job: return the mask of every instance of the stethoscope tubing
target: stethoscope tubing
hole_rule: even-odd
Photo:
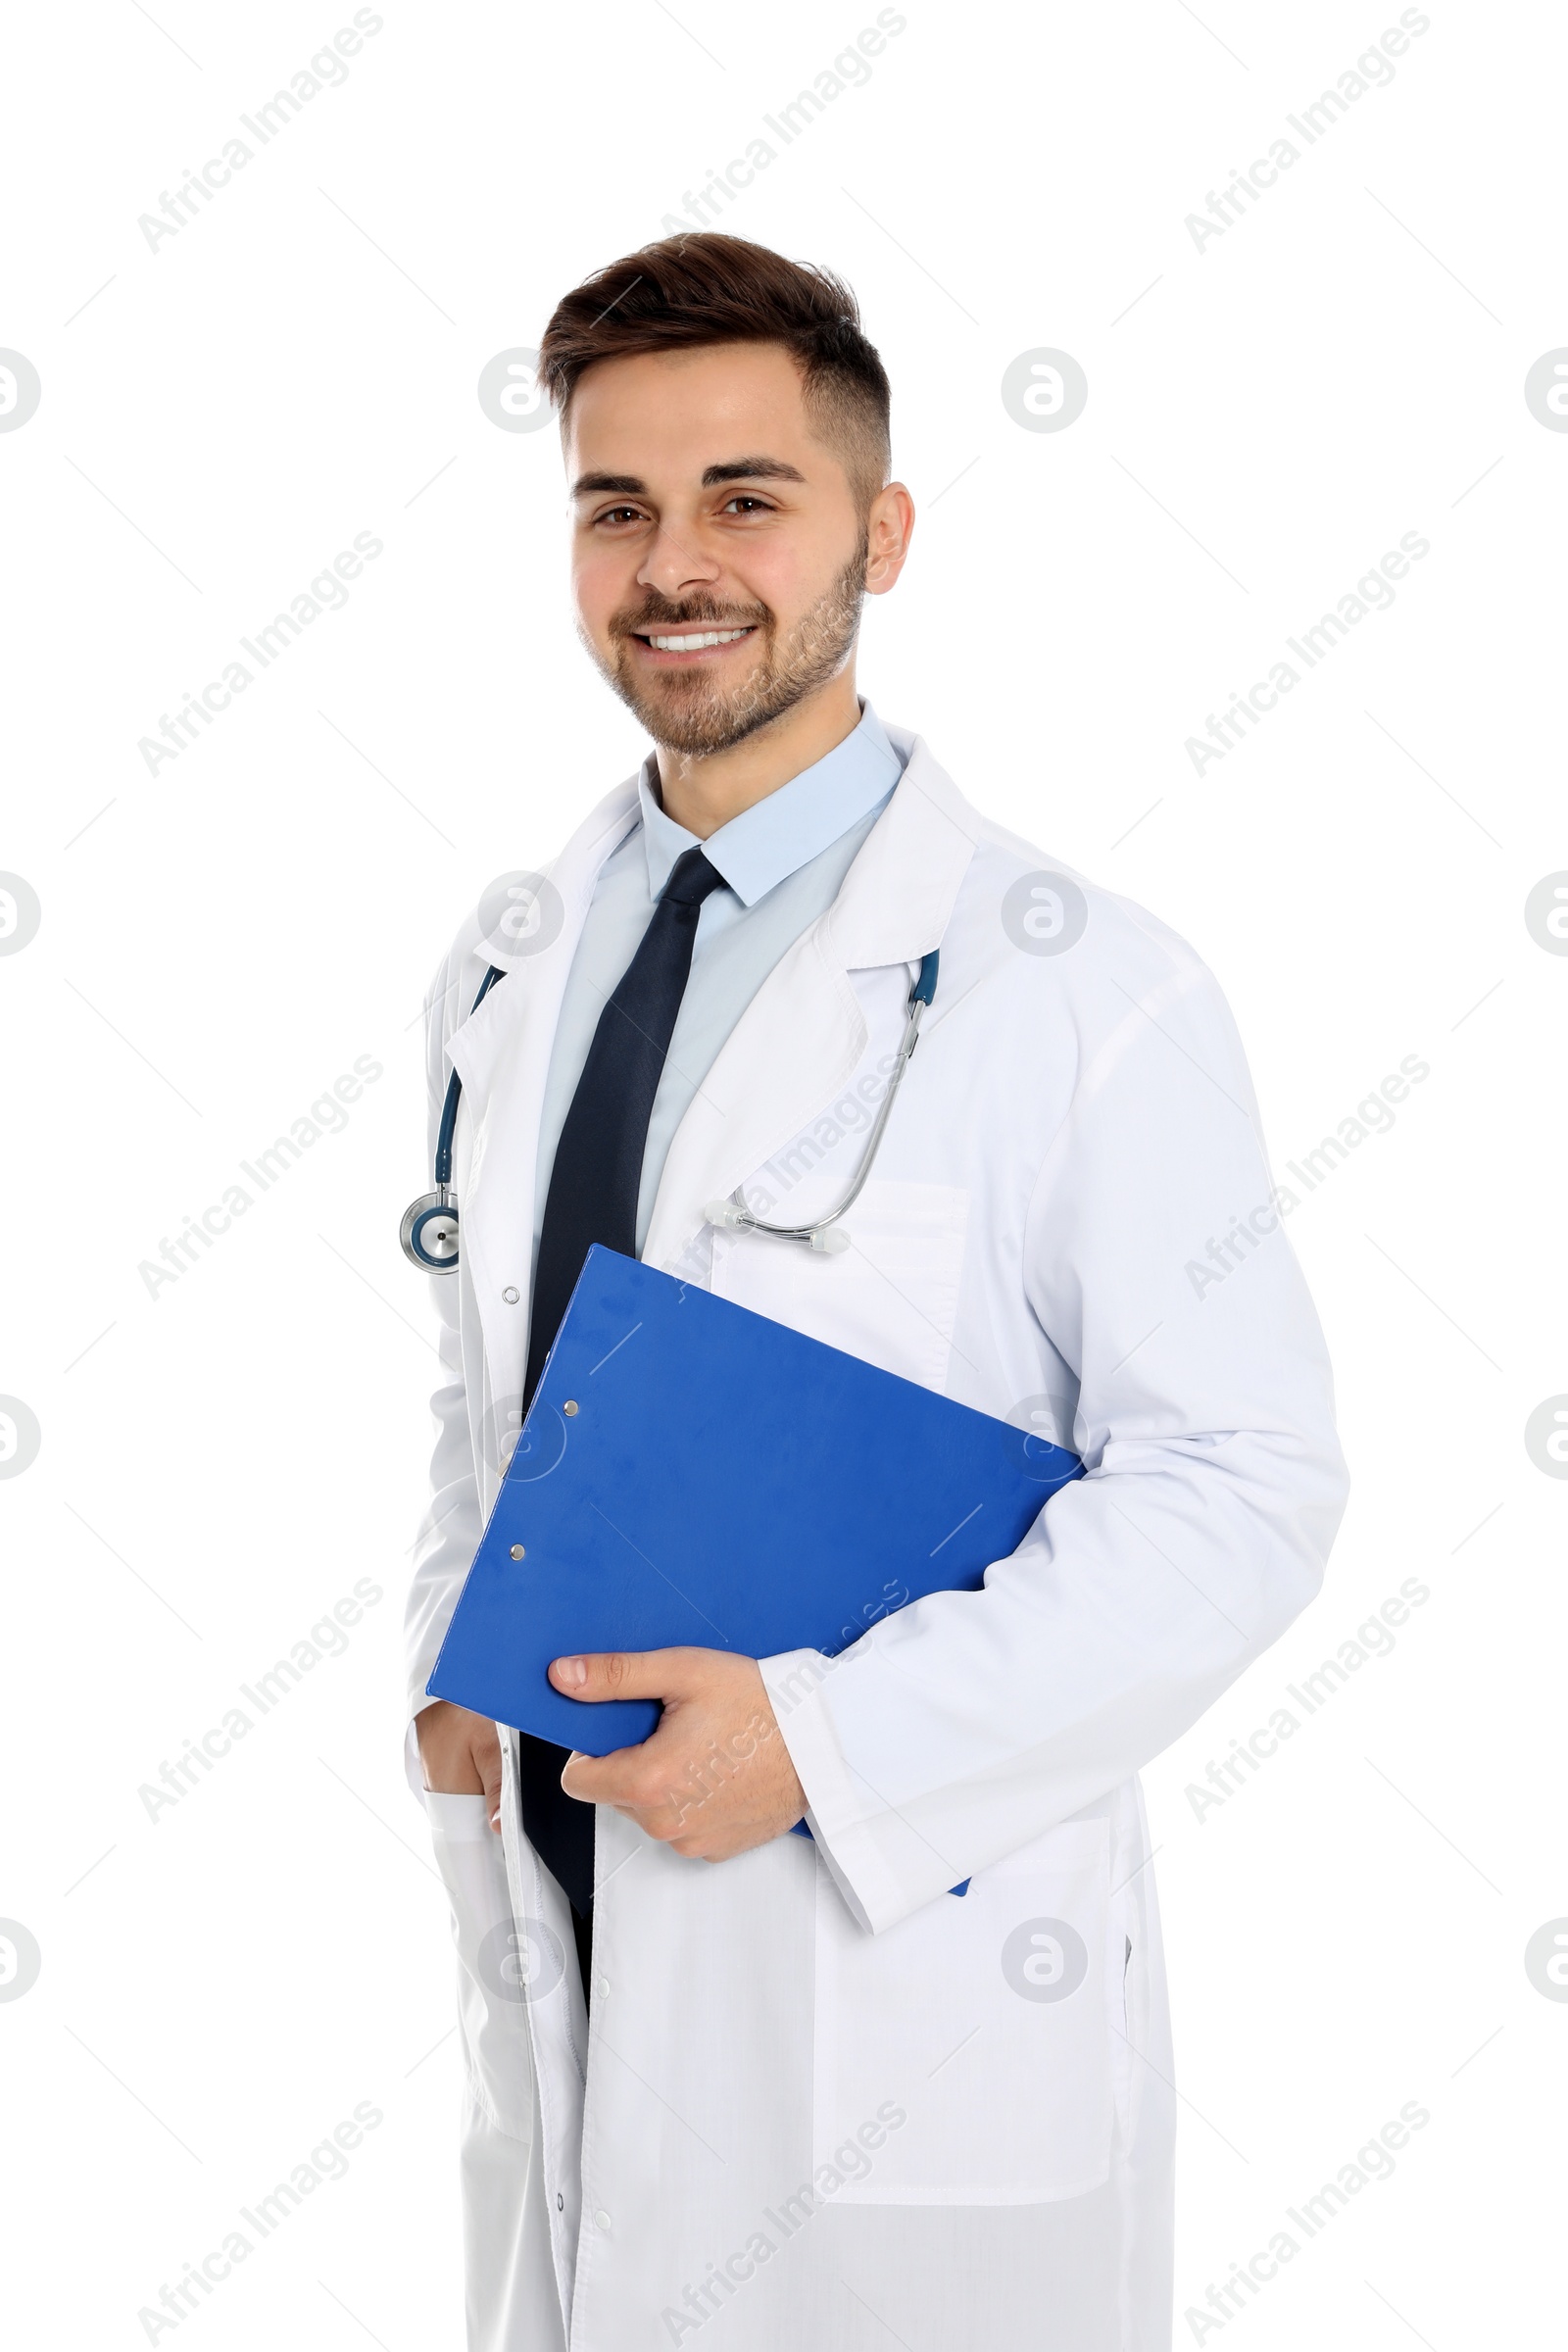
[[[836,1207],[808,1224],[794,1226],[772,1223],[757,1215],[745,1202],[743,1186],[738,1185],[726,1202],[710,1204],[708,1221],[730,1230],[764,1234],[770,1237],[805,1242],[814,1250],[833,1252],[835,1243],[825,1238],[854,1205],[869,1178],[902,1078],[917,1043],[921,1016],[935,997],[941,953],[934,949],[923,957],[906,1006],[906,1026],[897,1058],[855,1175]],[[848,1246],[848,1236],[835,1237],[840,1247]]]

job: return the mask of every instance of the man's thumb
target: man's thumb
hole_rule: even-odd
[[[676,1693],[682,1683],[681,1664],[685,1653],[678,1648],[630,1653],[599,1653],[557,1659],[550,1664],[550,1679],[557,1690],[577,1700],[597,1701],[620,1698],[664,1699]]]

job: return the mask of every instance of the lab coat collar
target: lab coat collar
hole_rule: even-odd
[[[850,869],[836,901],[820,921],[824,952],[845,970],[918,959],[940,944],[960,884],[980,836],[981,820],[932,756],[922,738],[905,729],[888,727],[888,737],[906,764],[901,782]]]

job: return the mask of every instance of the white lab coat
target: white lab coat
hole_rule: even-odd
[[[1139,908],[1085,882],[1083,935],[1056,953],[1025,878],[1060,866],[979,816],[916,739],[895,734],[908,766],[829,911],[788,952],[744,1014],[677,1130],[659,1192],[645,1259],[995,1415],[1027,1417],[1088,1462],[977,1594],[937,1594],[877,1623],[828,1671],[804,1652],[763,1665],[817,1842],[789,1836],[718,1867],[682,1859],[605,1808],[598,1811],[592,2029],[585,2026],[566,1903],[523,1838],[507,1741],[503,1858],[474,1797],[430,1800],[456,1914],[469,2084],[464,2142],[473,2352],[634,2352],[696,2343],[720,2351],[1162,2352],[1170,2336],[1174,2103],[1165,1986],[1138,1768],[1185,1731],[1314,1595],[1347,1491],[1321,1332],[1276,1217],[1245,1058],[1215,981],[1187,946]],[[462,1209],[462,1272],[434,1282],[448,1381],[436,1396],[435,1492],[411,1592],[410,1712],[415,1711],[493,1494],[523,1381],[537,1125],[561,994],[600,866],[635,816],[629,781],[591,813],[550,870],[562,925],[468,1015],[489,953],[471,919],[444,964],[431,1001],[429,1074],[433,1123],[451,1060],[465,1081],[454,1180]],[[841,1255],[707,1226],[704,1205],[745,1181],[753,1206],[803,1221],[841,1194],[900,1034],[912,966],[940,944],[942,982]],[[759,1424],[791,1408],[784,1396],[734,1399]],[[1218,1280],[1208,1247],[1230,1234],[1233,1266]]]

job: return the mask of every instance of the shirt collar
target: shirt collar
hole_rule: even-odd
[[[905,765],[867,701],[857,728],[830,753],[715,831],[703,843],[663,812],[655,790],[656,765],[652,754],[639,776],[638,787],[651,895],[657,902],[679,856],[699,845],[732,891],[748,908],[827,848],[889,796]]]

